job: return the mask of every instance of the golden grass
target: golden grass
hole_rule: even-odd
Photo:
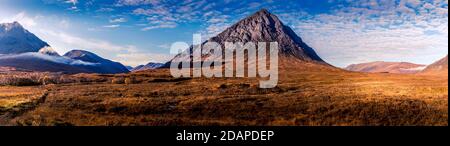
[[[44,95],[45,90],[41,88],[37,87],[0,87],[0,114],[3,114],[9,111],[14,110],[16,110],[13,108],[18,108],[22,105],[32,102],[36,100],[42,96],[43,93]]]
[[[6,120],[13,125],[295,125],[299,126],[310,125],[354,125],[358,126],[371,125],[448,125],[448,77],[420,75],[414,75],[351,73],[335,69],[332,70],[311,65],[290,68],[286,66],[281,70],[279,85],[272,89],[258,89],[258,80],[249,78],[196,78],[174,79],[170,77],[168,70],[155,70],[130,74],[112,75],[78,75],[87,78],[100,78],[103,82],[79,82],[72,84],[59,84],[45,87],[50,90],[46,101],[34,109],[19,116]],[[0,93],[13,89],[13,93],[25,92],[23,87],[0,87]],[[126,84],[111,82],[118,79],[134,79]]]

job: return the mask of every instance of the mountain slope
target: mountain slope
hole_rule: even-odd
[[[378,72],[393,73],[403,73],[408,74],[420,72],[425,66],[426,65],[417,64],[406,62],[389,62],[377,61],[375,62],[364,63],[358,64],[353,64],[346,67],[345,69],[350,71],[363,72],[380,73]]]
[[[93,53],[87,51],[79,50],[73,50],[68,52],[63,56],[76,60],[80,60],[86,62],[95,63],[99,65],[93,66],[85,66],[85,68],[97,73],[126,73],[130,71],[125,67],[125,66],[120,63],[105,59]]]
[[[40,53],[34,52],[27,52],[29,53],[14,54],[10,55],[6,55],[0,56],[0,66],[11,67],[23,70],[33,71],[52,72],[78,73],[84,73],[82,72],[91,73],[95,73],[84,67],[87,66],[97,66],[93,63],[84,62],[79,60],[75,60],[64,57],[58,56],[52,56]]]
[[[17,54],[4,55],[0,56],[0,66],[13,67],[19,69],[33,71],[40,71],[74,73],[100,73],[107,74],[122,73],[126,73],[130,71],[126,67],[119,63],[104,59],[92,53],[85,51],[77,50],[68,52],[65,56],[61,56],[49,55],[44,53],[38,52],[32,52]],[[81,56],[77,56],[78,53]]]
[[[70,73],[126,73],[130,71],[126,67],[119,63],[102,58],[93,53],[80,50],[75,50],[68,52],[65,56],[61,56],[46,43],[24,28],[17,22],[0,24],[0,67],[5,67],[16,68],[21,70],[36,71],[63,72]]]
[[[301,38],[295,34],[293,30],[281,22],[278,17],[270,13],[266,9],[262,9],[251,16],[244,19],[235,24],[221,33],[217,36],[211,38],[210,41],[218,42],[219,44],[223,44],[225,42],[278,42],[280,51],[278,52],[283,55],[295,57],[301,60],[306,61],[311,61],[324,62],[316,53],[313,49],[303,42]]]
[[[448,54],[447,56],[437,61],[432,64],[428,65],[421,73],[426,74],[437,74],[448,75]]]
[[[157,63],[151,62],[145,65],[140,65],[132,69],[131,71],[141,71],[145,70],[156,69],[161,67],[165,64],[161,63]]]
[[[278,17],[270,13],[265,9],[263,9],[242,20],[228,28],[216,36],[211,38],[207,41],[202,44],[209,42],[218,42],[223,48],[225,42],[241,42],[245,43],[250,42],[278,42],[279,46],[279,53],[280,59],[290,58],[294,60],[286,59],[290,61],[280,61],[280,63],[283,63],[291,61],[300,61],[304,63],[310,63],[319,64],[323,65],[330,66],[318,56],[314,50],[305,43],[302,40],[299,36],[297,36],[293,30],[281,22]],[[184,60],[188,61],[193,58],[188,55],[178,54],[171,60]],[[163,66],[164,67],[170,67],[170,61]],[[205,56],[210,56],[213,54],[202,54]],[[192,45],[190,48],[191,53],[194,47]]]
[[[28,31],[21,26],[18,22],[14,22],[12,23],[8,23],[0,24],[0,54],[16,54],[28,52],[37,52],[42,48],[50,45],[47,44],[47,43],[41,40],[33,34]]]

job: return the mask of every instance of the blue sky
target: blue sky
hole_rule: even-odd
[[[173,55],[169,53],[169,48],[172,43],[179,41],[192,42],[192,33],[202,33],[204,38],[215,35],[239,20],[263,8],[267,9],[278,16],[287,25],[293,28],[299,36],[303,38],[306,43],[313,47],[322,58],[333,65],[342,67],[355,63],[374,61],[406,61],[415,63],[428,64],[445,56],[448,52],[448,0],[250,0],[246,1],[238,0],[187,0],[183,1],[171,0],[21,0],[0,0],[0,23],[18,21],[29,30],[48,43],[61,54],[73,49],[82,49],[94,52],[106,58],[134,66],[152,61],[161,62],[168,61]]]

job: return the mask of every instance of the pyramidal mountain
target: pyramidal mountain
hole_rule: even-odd
[[[77,50],[70,51],[63,56],[60,55],[45,42],[41,40],[36,36],[24,28],[17,22],[0,24],[0,67],[5,68],[12,68],[20,70],[31,71],[54,72],[77,73],[126,73],[130,71],[126,67],[119,63],[102,58],[95,54],[87,51]]]
[[[279,56],[284,58],[290,58],[298,61],[319,64],[330,66],[323,60],[318,56],[314,49],[309,46],[289,27],[283,24],[279,18],[265,9],[263,9],[250,16],[241,20],[227,29],[203,43],[204,44],[208,42],[215,42],[219,43],[223,48],[225,42],[241,42],[245,43],[250,42],[278,42],[279,48]],[[178,54],[171,60],[184,60],[188,59],[186,55]],[[170,67],[170,61],[163,66],[165,67]],[[189,47],[192,53],[193,46]]]
[[[301,38],[295,34],[295,32],[289,27],[285,25],[280,21],[278,17],[272,14],[266,9],[262,9],[254,14],[240,21],[224,31],[217,36],[211,38],[210,41],[218,42],[220,44],[224,44],[224,42],[278,42],[280,51],[278,52],[282,55],[294,57],[304,61],[309,61],[324,62],[316,53],[313,49],[303,42]]]
[[[30,52],[37,52],[42,48],[50,46],[45,42],[41,40],[36,36],[32,33],[25,29],[22,25],[17,22],[12,22],[14,23],[8,23],[0,24],[0,54],[16,54]]]

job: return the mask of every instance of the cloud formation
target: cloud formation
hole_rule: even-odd
[[[328,0],[324,1],[306,0],[302,1],[288,0],[279,1],[269,0],[250,0],[246,1],[232,0],[217,1],[209,0],[188,0],[184,1],[172,0],[124,0],[102,1],[91,0],[81,1],[59,0],[43,0],[47,3],[55,4],[65,9],[69,6],[76,7],[77,14],[84,19],[90,18],[93,22],[87,22],[89,27],[83,27],[87,24],[74,24],[73,21],[61,19],[52,22],[59,30],[55,30],[45,26],[34,17],[24,17],[25,14],[10,15],[16,19],[20,19],[24,26],[30,26],[35,29],[40,28],[52,30],[55,34],[36,32],[51,44],[57,44],[57,46],[86,48],[94,50],[108,58],[118,59],[118,54],[136,54],[141,53],[150,56],[155,52],[162,53],[160,44],[169,44],[176,41],[189,41],[194,32],[203,34],[203,40],[216,35],[241,19],[246,17],[262,8],[266,9],[280,17],[283,22],[290,27],[326,61],[336,66],[343,67],[350,64],[374,61],[405,61],[423,64],[428,64],[448,54],[448,0]],[[88,28],[89,32],[80,33],[75,35],[61,30],[77,28],[77,25],[81,28]],[[121,38],[121,34],[132,34],[137,36],[128,38]],[[52,38],[61,34],[68,35],[70,39],[64,38]],[[88,45],[81,45],[75,42],[67,42],[72,39],[80,41]],[[146,42],[139,38],[149,38],[153,41]],[[109,36],[99,35],[98,31],[104,33]],[[142,64],[145,64],[144,58],[141,54]],[[122,58],[127,57],[132,55],[122,55]],[[118,51],[104,51],[106,50],[120,50]],[[138,50],[133,53],[132,49]],[[160,32],[171,32],[166,34]],[[127,44],[131,42],[137,44]]]
[[[350,6],[335,9],[330,13],[303,16],[308,19],[298,19],[295,14],[289,14],[283,15],[285,20],[290,20],[289,24],[293,26],[298,34],[308,43],[326,60],[342,68],[348,64],[375,61],[408,61],[420,63],[432,63],[432,58],[436,59],[448,53],[448,1],[444,0],[438,0],[431,2],[410,0],[392,1],[362,0],[357,1],[351,1]]]

